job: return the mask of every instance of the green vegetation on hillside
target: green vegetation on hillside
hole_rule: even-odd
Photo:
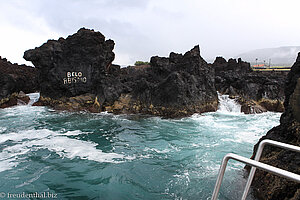
[[[137,66],[144,65],[148,65],[151,63],[142,61],[136,61],[134,65]]]

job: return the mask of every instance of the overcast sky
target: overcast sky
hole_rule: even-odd
[[[0,56],[8,58],[11,62],[26,63],[22,57],[25,50],[40,46],[49,39],[56,39],[73,34],[81,27],[91,28],[104,34],[107,39],[113,39],[116,43],[114,51],[116,55],[114,63],[124,65],[132,64],[137,60],[149,61],[150,57],[155,55],[168,56],[171,51],[182,53],[186,52],[196,45],[200,44],[201,54],[207,61],[221,55],[227,58],[255,49],[285,46],[295,46],[300,45],[300,28],[299,24],[300,14],[300,0],[294,0],[160,0],[0,0],[1,9],[0,16]]]

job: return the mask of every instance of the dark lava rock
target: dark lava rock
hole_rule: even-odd
[[[39,70],[39,75],[41,82],[41,98],[35,105],[48,105],[57,109],[75,110],[106,111],[116,113],[138,113],[156,115],[167,117],[178,117],[187,116],[197,112],[215,111],[217,108],[217,95],[214,83],[214,70],[201,58],[200,53],[199,46],[197,46],[183,55],[181,54],[171,53],[169,58],[165,58],[156,56],[151,58],[150,65],[132,66],[125,68],[120,68],[120,66],[111,64],[114,58],[113,48],[115,43],[111,40],[105,40],[105,37],[99,32],[82,28],[75,34],[65,39],[61,38],[57,41],[51,40],[39,47],[25,52],[24,58],[32,62]],[[93,99],[88,101],[88,106],[84,103],[79,103],[70,99],[78,96],[88,96]]]
[[[241,112],[245,113],[246,114],[253,114],[253,113],[257,114],[262,113],[267,111],[268,110],[264,107],[263,107],[256,102],[257,101],[251,100],[246,100],[243,98],[239,97],[238,99],[237,97],[237,101],[241,104]]]
[[[150,114],[172,117],[188,116],[196,112],[200,113],[204,112],[215,111],[217,108],[217,95],[214,84],[214,74],[213,70],[203,59],[200,55],[199,46],[195,46],[192,50],[187,52],[184,55],[171,52],[169,58],[155,56],[151,58],[149,67],[144,67],[144,69],[137,69],[143,72],[143,74],[135,73],[137,74],[135,84],[133,84],[131,95],[134,100],[133,102],[142,102],[138,106],[138,110]]]
[[[240,59],[239,58],[237,62],[235,59],[229,59],[228,62],[222,57],[217,57],[212,66],[215,70],[215,81],[216,89],[222,94],[227,94],[234,98],[239,97],[238,100],[241,104],[244,112],[248,114],[249,113],[258,113],[263,112],[267,110],[272,111],[283,112],[284,90],[284,85],[287,73],[285,72],[280,72],[272,71],[268,72],[252,71],[249,63],[245,62]]]
[[[279,126],[273,128],[263,137],[260,140],[254,147],[254,157],[260,141],[264,139],[270,139],[298,146],[300,146],[300,101],[299,97],[300,91],[300,52],[297,59],[288,75],[286,84],[285,85],[285,103],[284,101],[285,111],[281,117]],[[258,170],[255,175],[252,185],[255,196],[259,199],[269,200],[288,199],[294,199],[292,200],[300,199],[300,184],[271,174],[269,173]],[[279,168],[288,170],[295,173],[300,174],[300,154],[274,147],[266,146],[262,155],[261,161],[263,162]]]
[[[22,92],[17,93],[13,93],[7,97],[5,98],[0,99],[0,108],[5,108],[17,105],[25,105],[29,103],[30,99],[25,93],[21,91]]]
[[[38,84],[38,80],[37,71],[35,68],[24,65],[13,64],[5,59],[0,57],[0,107],[3,108],[19,104],[18,103],[18,100],[27,102],[26,97],[23,98],[22,95],[18,97],[18,92],[22,91],[26,93],[30,93],[35,92],[39,90]]]
[[[32,62],[39,71],[40,87],[40,91],[42,95],[53,98],[78,96],[82,94],[96,91],[99,83],[104,79],[106,73],[114,59],[114,54],[112,51],[114,47],[114,42],[111,40],[105,40],[105,37],[101,33],[82,28],[75,34],[65,39],[61,38],[58,40],[51,40],[39,47],[25,52],[23,57],[27,60]]]

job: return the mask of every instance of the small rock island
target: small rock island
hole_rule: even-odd
[[[170,53],[169,57],[152,56],[149,64],[138,66],[131,66],[123,68],[117,65],[112,64],[115,56],[113,52],[114,46],[114,40],[108,40],[99,32],[92,30],[81,28],[78,32],[64,39],[50,40],[40,47],[26,51],[24,57],[27,61],[31,61],[38,70],[41,96],[36,105],[50,106],[58,110],[101,112],[105,111],[117,114],[146,114],[172,118],[189,116],[195,113],[216,111],[218,107],[218,91],[222,94],[228,94],[242,105],[242,112],[247,114],[271,111],[283,112],[283,87],[286,74],[271,72],[267,74],[252,71],[250,64],[241,60],[229,59],[228,61],[218,56],[213,64],[209,64],[201,57],[198,45],[184,54]]]
[[[24,57],[27,61],[31,61],[39,71],[40,83],[40,92],[41,96],[36,105],[41,105],[50,106],[56,109],[77,111],[80,110],[87,110],[93,112],[99,112],[106,111],[118,114],[126,114],[135,113],[148,114],[166,117],[182,117],[197,113],[216,111],[218,106],[218,98],[215,86],[214,71],[200,55],[199,46],[195,46],[192,50],[188,51],[184,55],[173,53],[167,58],[155,56],[151,58],[150,65],[138,66],[124,68],[111,64],[115,56],[113,52],[114,45],[114,41],[108,40],[99,32],[83,28],[76,33],[64,39],[55,40],[51,40],[39,47],[25,52]]]

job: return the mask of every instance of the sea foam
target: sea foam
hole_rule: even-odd
[[[69,131],[65,133],[58,132],[46,129],[42,129],[40,130],[29,130],[4,134],[1,135],[0,140],[0,144],[6,146],[2,150],[0,154],[0,171],[7,170],[17,165],[18,165],[18,157],[30,151],[36,151],[40,149],[47,149],[58,154],[62,158],[74,159],[76,158],[85,159],[98,162],[118,163],[127,160],[131,160],[135,158],[112,152],[104,152],[97,148],[97,144],[93,142],[74,139],[66,136],[68,136],[84,134],[88,134],[79,130],[73,131]],[[4,144],[9,141],[9,146]]]

